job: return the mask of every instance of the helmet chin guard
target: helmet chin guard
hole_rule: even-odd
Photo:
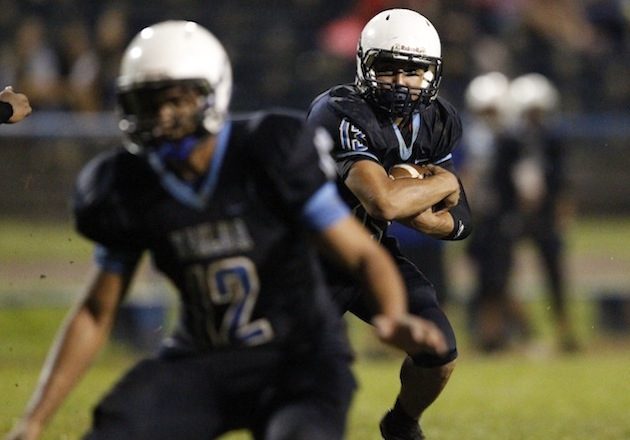
[[[442,74],[441,44],[437,32],[429,20],[417,12],[407,9],[390,9],[377,14],[365,25],[358,43],[356,61],[357,66],[356,83],[365,98],[378,108],[396,117],[403,117],[421,111],[433,102],[437,96]],[[401,64],[407,68],[422,69],[424,73],[420,87],[409,87],[378,79],[374,67],[378,63],[386,62],[392,65]]]
[[[164,162],[178,162],[185,161],[189,156],[200,140],[200,136],[190,135],[176,141],[165,141],[158,145],[155,150],[159,158]]]

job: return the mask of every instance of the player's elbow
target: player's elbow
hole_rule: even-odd
[[[397,205],[390,200],[386,199],[381,200],[374,200],[370,203],[364,204],[365,209],[371,217],[381,220],[388,221],[393,221],[400,217],[401,207]]]

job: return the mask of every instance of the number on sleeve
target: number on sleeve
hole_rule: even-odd
[[[339,128],[341,145],[344,150],[359,151],[359,152],[367,150],[366,137],[364,133],[357,127],[344,118],[341,122]]]

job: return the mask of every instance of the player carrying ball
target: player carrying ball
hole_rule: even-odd
[[[421,414],[438,396],[449,379],[457,354],[455,336],[448,319],[440,308],[432,283],[402,254],[394,237],[388,236],[387,228],[390,222],[397,221],[437,238],[448,240],[464,239],[471,232],[471,215],[461,184],[455,170],[451,153],[461,138],[461,122],[453,106],[437,95],[442,75],[441,45],[438,33],[427,18],[409,9],[391,9],[379,13],[368,22],[361,33],[357,51],[357,70],[355,83],[336,86],[317,97],[312,104],[307,123],[311,128],[323,126],[334,140],[333,156],[337,165],[339,190],[346,203],[372,232],[373,236],[384,244],[395,259],[405,279],[409,296],[409,308],[412,313],[434,322],[447,337],[448,352],[445,356],[432,353],[409,353],[401,369],[402,386],[394,407],[381,422],[381,433],[386,440],[420,440],[424,437],[418,423]],[[344,311],[348,310],[369,323],[378,310],[362,286],[330,264],[328,274],[334,297]],[[433,175],[423,179],[390,179],[387,172],[397,163],[428,165]],[[443,209],[431,209],[436,204]]]

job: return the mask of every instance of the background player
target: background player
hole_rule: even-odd
[[[123,58],[118,86],[121,113],[120,124],[128,146],[98,156],[85,167],[77,180],[74,211],[78,231],[97,243],[97,269],[84,297],[70,316],[56,339],[26,413],[8,439],[35,439],[104,345],[143,250],[150,250],[154,263],[179,289],[181,304],[180,323],[158,357],[142,361],[98,404],[88,439],[212,439],[229,430],[246,428],[258,439],[341,439],[354,383],[349,366],[351,357],[340,318],[324,287],[316,257],[309,246],[304,225],[316,232],[320,243],[342,265],[361,278],[383,309],[374,322],[383,341],[413,352],[445,352],[445,339],[433,324],[406,313],[403,282],[388,254],[370,238],[344,205],[323,170],[331,167],[329,155],[317,153],[329,147],[325,133],[302,130],[302,118],[291,114],[262,112],[239,119],[226,120],[232,81],[230,63],[222,46],[207,30],[192,22],[168,21],[144,29],[130,43]]]
[[[560,102],[558,88],[545,76],[538,73],[526,73],[512,80],[510,84],[510,99],[518,113],[518,123],[511,138],[511,142],[500,152],[498,166],[507,166],[510,170],[512,187],[515,191],[512,195],[502,194],[506,210],[511,210],[508,200],[517,201],[517,207],[510,206],[518,212],[521,220],[516,224],[521,227],[516,239],[530,239],[540,257],[540,266],[545,274],[559,349],[568,352],[576,351],[580,347],[574,332],[571,316],[567,306],[567,278],[565,264],[565,230],[574,215],[574,205],[570,191],[570,181],[567,175],[567,153],[566,146],[559,136],[555,118]]]
[[[494,142],[476,162],[485,164],[485,189],[475,192],[484,194],[487,201],[483,209],[485,221],[476,228],[470,251],[478,269],[478,285],[473,298],[471,312],[478,348],[488,352],[507,349],[518,339],[529,340],[532,336],[532,329],[525,309],[512,290],[511,280],[518,246],[524,239],[530,239],[540,256],[551,300],[551,306],[560,350],[571,352],[579,348],[566,303],[567,280],[564,265],[564,228],[571,217],[573,209],[569,194],[569,183],[566,173],[566,148],[557,134],[554,118],[559,102],[559,94],[553,83],[543,75],[529,72],[509,81],[503,78],[500,89],[504,90],[496,103],[499,115],[508,120],[493,132]],[[468,95],[472,95],[478,85],[498,76],[493,72],[471,82]]]
[[[384,244],[395,258],[408,286],[410,311],[434,322],[447,337],[448,353],[440,357],[433,354],[411,355],[404,361],[401,372],[401,389],[394,407],[380,423],[381,432],[387,440],[407,440],[424,438],[418,424],[419,416],[438,396],[449,379],[457,355],[455,335],[447,318],[439,306],[433,286],[419,270],[401,254],[395,239],[389,236],[387,228],[391,221],[399,221],[419,231],[441,239],[458,240],[468,236],[470,229],[470,212],[453,164],[451,152],[461,137],[461,124],[456,111],[449,103],[437,96],[442,70],[441,46],[437,31],[424,16],[408,9],[391,9],[377,14],[364,27],[358,44],[356,83],[332,87],[313,101],[307,123],[312,126],[324,126],[335,140],[333,155],[337,163],[338,185],[343,198],[376,238]],[[377,311],[370,298],[356,282],[329,265],[328,273],[335,299],[339,301],[343,310],[348,310],[368,323]],[[389,167],[402,162],[428,165],[434,175],[425,179],[389,179],[388,174]],[[439,204],[443,207],[435,210],[431,208]]]
[[[487,353],[504,348],[508,339],[508,333],[523,338],[530,337],[529,322],[526,311],[514,295],[508,295],[508,276],[511,259],[510,231],[514,225],[510,218],[502,215],[503,210],[500,196],[510,184],[504,177],[510,174],[504,163],[500,168],[497,162],[501,149],[509,135],[509,127],[513,125],[514,113],[509,97],[509,78],[501,72],[493,71],[477,76],[470,82],[465,91],[466,115],[462,143],[465,159],[461,170],[468,198],[476,210],[474,231],[468,241],[467,252],[473,265],[474,285],[467,311],[471,338],[477,349]]]
[[[25,94],[14,92],[11,86],[6,86],[0,93],[0,123],[14,123],[22,120],[31,114],[32,110],[28,98]]]

